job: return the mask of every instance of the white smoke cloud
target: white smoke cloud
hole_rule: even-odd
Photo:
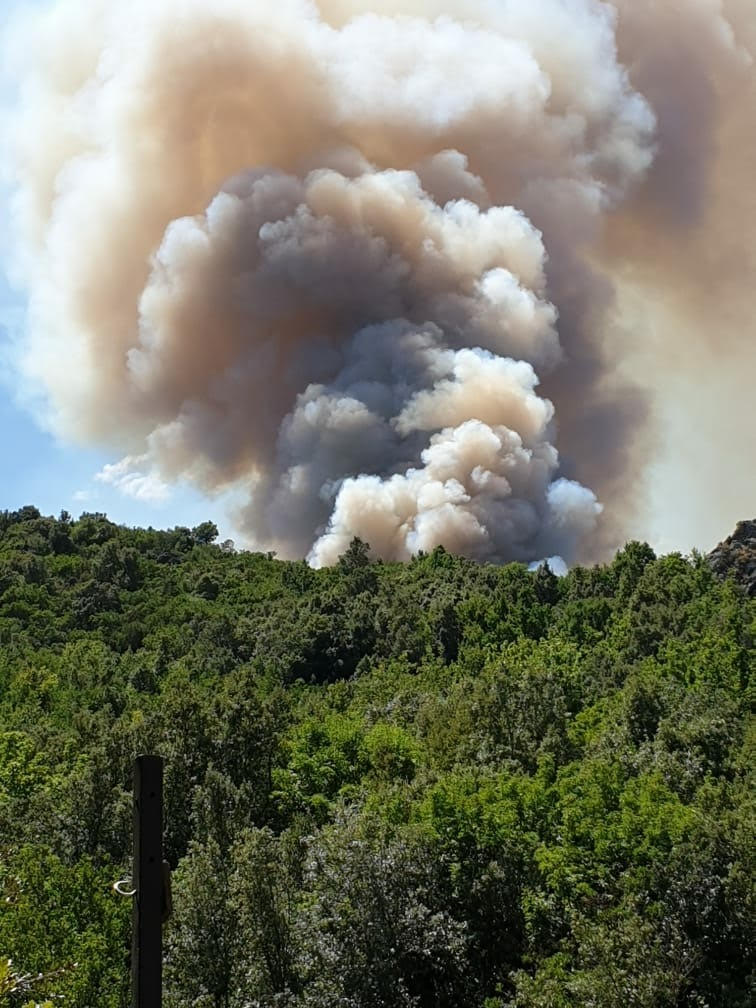
[[[125,495],[144,502],[154,503],[166,501],[170,496],[170,488],[154,471],[142,472],[139,466],[149,462],[148,455],[137,457],[127,456],[115,464],[107,464],[95,476],[96,481],[113,486]],[[75,500],[84,500],[85,498],[77,494]]]
[[[658,25],[674,34],[654,5],[588,0],[423,0],[135,1],[126,7],[103,0],[56,0],[20,23],[13,48],[25,55],[21,107],[10,123],[19,259],[31,297],[27,372],[47,391],[50,423],[69,437],[109,446],[125,456],[100,478],[136,495],[163,495],[174,481],[187,480],[209,492],[245,488],[249,499],[237,516],[248,541],[320,564],[333,562],[354,534],[369,540],[377,555],[399,559],[439,544],[480,559],[592,558],[621,538],[637,487],[648,414],[642,393],[617,374],[618,349],[610,343],[613,279],[629,271],[620,254],[624,207],[635,207],[653,233],[646,188],[672,189],[653,165],[668,163],[675,138],[697,178],[705,161],[673,118],[650,42]],[[702,77],[738,44],[735,27],[747,16],[693,0],[674,0],[689,27]]]

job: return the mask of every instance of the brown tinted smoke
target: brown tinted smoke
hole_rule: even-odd
[[[741,230],[756,218],[747,198],[721,195],[728,186],[746,187],[739,166],[752,148],[754,16],[747,1],[683,0],[667,4],[584,0],[406,0],[382,3],[290,0],[167,0],[116,5],[105,0],[61,0],[19,26],[13,45],[22,58],[23,93],[12,127],[20,259],[30,294],[29,374],[47,390],[51,423],[65,436],[112,446],[124,459],[114,468],[126,487],[186,478],[208,492],[244,489],[248,502],[237,517],[247,542],[320,564],[333,562],[355,534],[386,558],[401,559],[439,544],[482,560],[593,559],[625,537],[658,438],[650,410],[664,383],[643,380],[643,356],[634,351],[636,321],[618,311],[640,290],[664,322],[665,345],[708,360],[712,339],[686,333],[685,318],[727,319],[710,301],[726,297],[734,317],[745,302],[744,263],[728,215],[739,215]],[[667,350],[653,358],[664,372],[677,366]]]

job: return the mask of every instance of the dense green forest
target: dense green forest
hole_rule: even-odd
[[[130,871],[132,758],[139,751],[166,757],[166,852],[174,870],[174,913],[165,930],[165,1004],[170,1008],[505,1008],[657,1008],[754,1005],[754,822],[752,688],[756,605],[734,582],[717,578],[704,557],[656,556],[648,546],[632,542],[609,564],[557,577],[547,568],[480,566],[439,549],[406,565],[374,563],[365,544],[355,541],[336,567],[322,570],[216,544],[213,524],[162,531],[120,528],[99,514],[52,519],[29,507],[0,514],[0,1004],[117,1008],[128,1005],[129,901],[113,894],[112,882]]]

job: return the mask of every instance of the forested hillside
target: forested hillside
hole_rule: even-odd
[[[374,563],[357,540],[336,567],[322,570],[216,544],[213,524],[164,532],[120,528],[99,514],[45,519],[32,507],[0,515],[0,1004],[16,1006],[50,1000],[67,1008],[119,1008],[128,1004],[129,901],[115,896],[110,885],[129,871],[132,757],[154,751],[166,757],[166,848],[174,873],[174,914],[166,928],[165,1004],[171,1008],[393,1008],[579,1008],[746,1008],[753,1004],[754,836],[752,686],[756,605],[733,581],[719,580],[703,557],[655,556],[648,546],[632,542],[608,565],[556,577],[546,568],[479,566],[438,549],[406,565]]]

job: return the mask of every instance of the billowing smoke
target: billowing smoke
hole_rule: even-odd
[[[20,25],[13,45],[24,61],[21,109],[12,122],[19,260],[30,294],[29,374],[47,390],[51,425],[67,436],[111,446],[125,457],[103,475],[140,491],[184,478],[209,493],[244,489],[248,502],[236,516],[248,543],[331,564],[357,534],[385,558],[402,559],[439,545],[481,560],[592,559],[625,535],[653,434],[647,393],[621,369],[625,339],[614,291],[649,283],[643,259],[676,276],[684,276],[683,255],[669,269],[661,245],[706,219],[721,106],[753,83],[747,46],[756,20],[747,3],[675,0],[682,28],[655,2],[582,0],[277,0],[57,1]],[[664,70],[677,33],[688,45],[677,74]],[[683,87],[702,105],[681,119]]]

